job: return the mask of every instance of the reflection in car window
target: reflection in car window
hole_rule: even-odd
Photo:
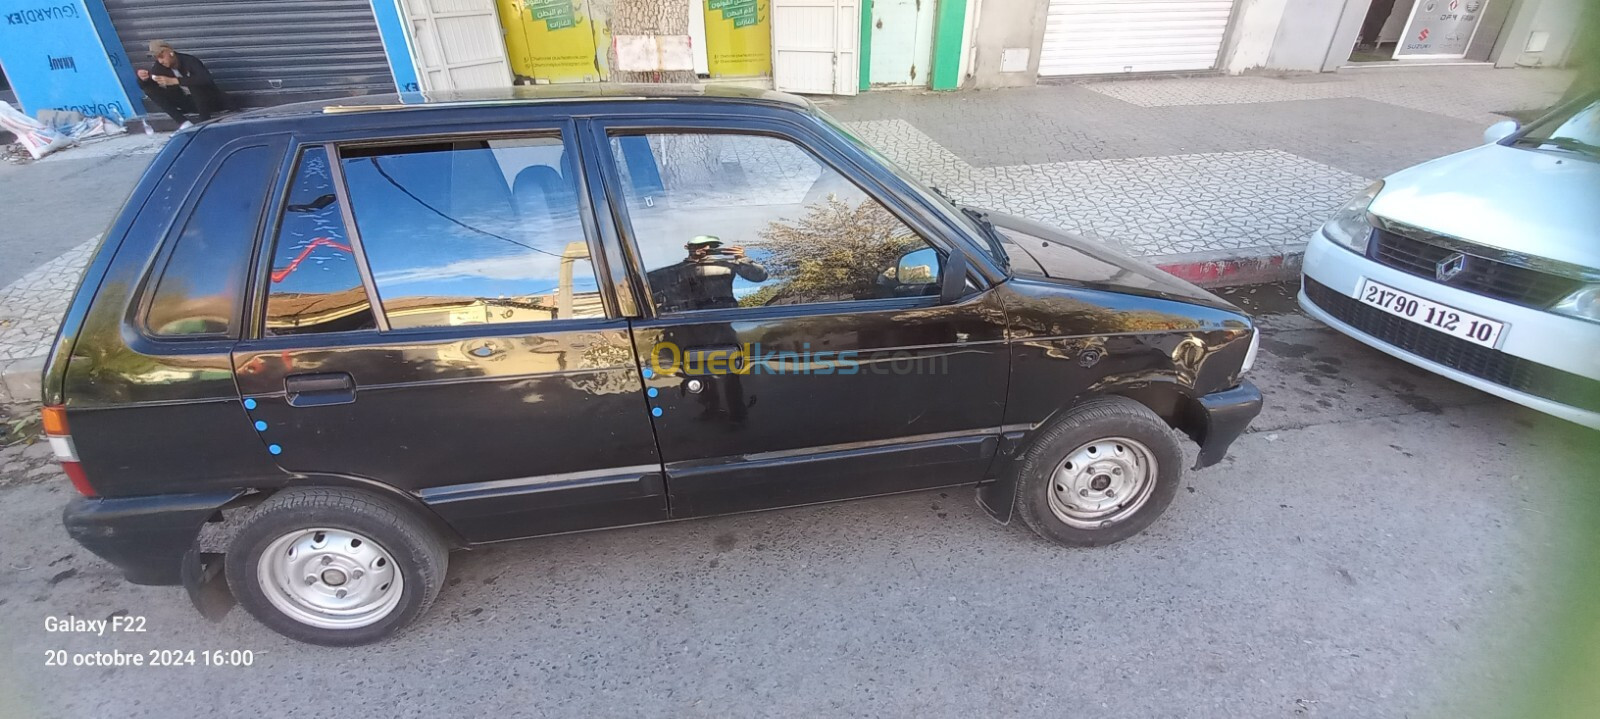
[[[265,335],[279,335],[371,329],[376,325],[344,228],[325,151],[317,146],[302,153],[287,199],[274,247],[266,306]]]
[[[381,303],[393,329],[605,317],[578,207],[577,188],[559,136],[504,140],[477,140],[358,150],[342,153],[343,168],[356,223]]]
[[[151,299],[145,326],[157,336],[220,336],[230,334],[253,247],[259,219],[272,176],[273,152],[263,145],[237,150],[224,161],[207,186],[178,237]]]
[[[611,146],[623,187],[633,234],[642,255],[655,305],[663,312],[937,295],[941,256],[881,204],[795,143],[774,137],[716,133],[665,133],[612,136]]]

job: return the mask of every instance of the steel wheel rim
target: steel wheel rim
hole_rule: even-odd
[[[1056,466],[1047,489],[1049,509],[1058,520],[1074,528],[1099,529],[1127,519],[1141,509],[1153,494],[1159,467],[1152,451],[1142,443],[1123,436],[1088,441],[1071,452]]]
[[[308,528],[286,533],[272,542],[261,555],[257,569],[258,581],[269,602],[282,613],[303,624],[324,629],[352,629],[373,625],[394,611],[403,596],[404,579],[391,554],[374,540],[349,530],[328,528]]]

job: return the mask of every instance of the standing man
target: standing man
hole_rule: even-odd
[[[184,129],[192,125],[183,112],[192,108],[199,122],[209,120],[214,112],[225,108],[226,96],[216,85],[205,65],[193,55],[178,53],[164,40],[151,41],[149,48],[155,62],[149,69],[139,69],[136,74],[145,95]]]
[[[762,266],[749,259],[740,245],[722,248],[723,242],[717,236],[701,235],[693,238],[685,245],[687,257],[680,262],[650,271],[647,278],[659,309],[663,311],[681,311],[738,307],[738,302],[733,290],[735,275],[755,284],[768,280],[768,273]]]

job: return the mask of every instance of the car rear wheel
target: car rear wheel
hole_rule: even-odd
[[[1042,537],[1068,546],[1101,546],[1121,541],[1143,531],[1165,511],[1175,496],[1183,475],[1182,452],[1176,436],[1163,420],[1138,402],[1118,396],[1094,399],[1070,410],[1044,429],[1022,457],[1018,465],[1017,510],[1025,524]]]
[[[246,609],[266,626],[292,639],[315,644],[341,646],[365,644],[385,638],[420,616],[436,597],[445,577],[448,548],[431,529],[407,510],[386,499],[365,492],[340,488],[308,488],[282,491],[261,504],[230,543],[225,566],[230,589]]]

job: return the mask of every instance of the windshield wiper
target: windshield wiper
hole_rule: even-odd
[[[1003,240],[1000,234],[991,221],[987,220],[987,213],[968,207],[960,207],[960,211],[980,227],[984,234],[986,239],[997,262],[1001,265],[1002,269],[1009,271],[1010,267],[1009,257],[1003,248]]]
[[[1600,145],[1595,145],[1573,138],[1558,136],[1540,139],[1524,137],[1513,144],[1536,146],[1550,146],[1565,150],[1596,156],[1600,156]]]

